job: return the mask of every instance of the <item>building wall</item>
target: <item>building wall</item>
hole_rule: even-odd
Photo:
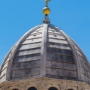
[[[31,87],[35,87],[36,89],[37,90],[49,90],[49,88],[54,87],[58,90],[90,90],[90,85],[84,82],[75,81],[69,80],[62,80],[58,79],[60,80],[56,79],[44,78],[35,78],[33,79],[24,80],[16,81],[18,80],[9,82],[3,82],[0,86],[0,90],[15,90],[13,89],[17,90],[15,89],[20,90],[27,90]]]

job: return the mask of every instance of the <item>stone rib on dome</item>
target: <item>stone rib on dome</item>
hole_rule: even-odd
[[[90,84],[90,68],[89,63],[85,56],[81,50],[75,42],[61,30],[58,28],[52,25],[48,24],[43,24],[41,25],[36,27],[27,32],[13,47],[8,54],[5,59],[1,67],[0,81],[2,82],[6,81],[15,80],[25,79],[37,77],[44,77],[55,78],[71,80],[77,80],[86,82]]]

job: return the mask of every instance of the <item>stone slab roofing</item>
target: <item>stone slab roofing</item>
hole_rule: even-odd
[[[53,25],[47,24],[44,23],[44,24],[37,26],[30,30],[14,45],[5,58],[5,59],[1,67],[0,74],[0,82],[15,80],[25,79],[39,77],[45,77],[63,79],[70,80],[74,80],[86,82],[90,84],[90,67],[89,63],[84,54],[75,42],[67,35],[61,30]]]

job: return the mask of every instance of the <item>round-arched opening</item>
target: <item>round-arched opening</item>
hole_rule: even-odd
[[[11,89],[14,90],[19,90],[17,89]]]
[[[34,87],[31,87],[27,90],[38,90]]]
[[[51,87],[47,90],[58,90],[58,89],[54,87]]]
[[[67,89],[70,90],[75,90],[73,89]]]

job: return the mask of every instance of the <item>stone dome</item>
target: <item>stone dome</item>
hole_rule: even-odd
[[[0,82],[16,80],[20,80],[25,79],[43,77],[54,78],[59,79],[72,80],[85,82],[90,84],[90,67],[89,63],[84,54],[78,46],[69,36],[65,34],[62,30],[55,26],[47,23],[43,23],[42,25],[37,26],[30,30],[14,45],[5,58],[1,67],[0,74]]]

